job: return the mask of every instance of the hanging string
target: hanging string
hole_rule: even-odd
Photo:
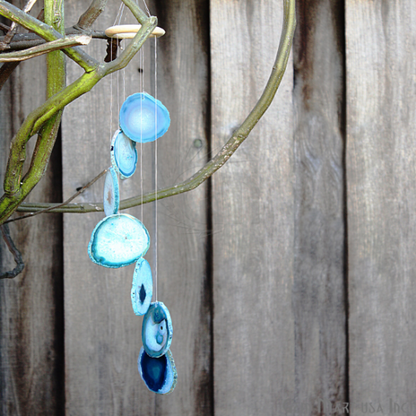
[[[113,73],[111,73],[110,78],[110,124],[109,122],[110,130],[110,145],[112,141],[113,131],[112,125],[113,115]],[[112,63],[113,58],[112,54],[113,50],[112,46],[110,49],[110,59]]]
[[[114,21],[113,25],[119,25],[121,21],[121,18],[124,11],[124,3],[121,3],[118,11]]]
[[[143,186],[143,152],[142,129],[142,122],[141,125],[141,131],[140,136],[141,134],[140,147],[140,169],[141,191],[141,220],[143,223],[143,197],[144,193]],[[143,49],[144,45],[140,50],[139,54],[140,68],[139,66],[140,71],[140,75],[139,80],[140,82],[139,89],[142,94],[144,91],[144,53]],[[142,113],[142,99],[141,101],[141,115]]]
[[[111,143],[113,135],[113,73],[111,73],[110,78],[110,124],[109,122],[110,128],[110,143]],[[124,10],[124,3],[121,3],[113,24],[113,26],[116,25],[120,24],[121,20]],[[119,105],[120,105],[119,100],[118,83],[119,85],[119,74],[117,74],[118,78],[117,79],[117,92],[118,110],[120,110]],[[112,63],[113,59],[113,48],[110,48],[110,60]]]
[[[143,0],[143,2],[144,4],[149,17],[151,16],[150,12],[145,0]]]
[[[157,292],[158,262],[157,260],[158,242],[157,238],[158,234],[158,213],[157,209],[158,201],[157,195],[158,185],[158,152],[157,129],[157,68],[157,39],[155,36],[155,42],[154,46],[155,54],[154,58],[155,66],[155,72],[154,76],[155,82],[155,126],[154,157],[154,164],[155,174],[154,172],[155,180],[155,190],[156,194],[154,206],[155,231],[154,242],[154,259],[155,281],[155,299],[157,302]]]

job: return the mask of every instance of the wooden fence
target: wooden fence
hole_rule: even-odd
[[[0,281],[0,414],[5,415],[125,415],[306,416],[377,413],[416,414],[416,200],[414,139],[416,130],[416,15],[411,0],[298,0],[297,27],[292,57],[275,101],[244,144],[219,172],[197,190],[158,202],[158,298],[169,307],[174,324],[173,352],[179,376],[175,392],[167,397],[151,394],[140,379],[136,363],[141,343],[141,318],[135,317],[129,301],[133,266],[111,271],[92,264],[86,252],[90,234],[103,213],[46,215],[11,224],[12,233],[27,265],[23,273],[12,281]],[[282,18],[282,0],[160,0],[148,5],[168,34],[158,42],[158,96],[170,110],[172,122],[169,132],[158,141],[158,188],[170,185],[188,177],[214,155],[255,104],[270,74],[279,41]],[[62,201],[109,165],[109,142],[123,97],[140,90],[140,68],[144,68],[145,91],[154,92],[154,41],[150,41],[143,54],[143,63],[137,56],[124,73],[107,78],[65,110],[61,133],[46,176],[29,197],[30,201]],[[45,99],[44,57],[19,65],[1,92],[0,171],[3,176],[9,143],[25,116]],[[152,144],[143,146],[143,190],[153,190]],[[74,25],[86,6],[83,1],[66,0],[66,26]],[[148,204],[128,211],[145,222],[154,238],[154,208]],[[141,193],[140,173],[120,184],[123,198]],[[94,26],[103,29],[114,22],[120,3],[113,1]],[[99,201],[102,197],[101,181],[81,195],[81,201]],[[88,49],[98,57],[105,56],[105,42],[95,39]],[[1,270],[13,268],[13,263],[3,243],[0,259]],[[68,83],[78,75],[78,68],[68,62]],[[122,22],[132,21],[126,11]],[[146,256],[152,265],[153,250]]]

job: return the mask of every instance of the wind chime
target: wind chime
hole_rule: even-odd
[[[142,345],[138,358],[138,370],[148,389],[159,394],[168,394],[175,388],[177,380],[177,372],[170,348],[173,331],[170,313],[164,303],[157,300],[157,197],[155,203],[155,215],[156,221],[154,255],[155,259],[155,301],[152,303],[153,289],[152,269],[144,257],[150,245],[150,235],[141,221],[129,214],[119,213],[119,193],[118,176],[123,180],[129,178],[134,174],[138,161],[136,143],[144,144],[155,141],[166,133],[170,124],[169,110],[157,99],[157,38],[166,33],[160,28],[156,28],[151,36],[155,38],[155,98],[143,91],[129,96],[123,103],[119,112],[119,127],[112,135],[110,150],[111,164],[105,178],[103,203],[105,216],[96,226],[92,233],[88,248],[88,255],[94,263],[109,268],[120,268],[136,262],[132,280],[131,299],[134,313],[139,316],[144,315],[142,327]],[[106,36],[118,39],[134,38],[141,25],[117,25],[106,29]],[[155,142],[155,187],[157,191],[157,146]]]

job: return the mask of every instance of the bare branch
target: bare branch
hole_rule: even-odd
[[[14,36],[17,30],[17,26],[15,22],[12,22],[12,24],[3,40],[0,44],[0,51],[2,51],[7,48],[8,45]],[[24,13],[28,13],[36,2],[36,0],[29,0],[23,9]]]
[[[1,15],[17,23],[40,36],[47,41],[52,41],[64,38],[61,34],[50,26],[33,17],[7,2],[3,0],[0,0],[0,15]],[[73,47],[62,50],[64,53],[82,67],[85,71],[92,71],[99,63],[79,47]]]
[[[16,263],[16,267],[11,271],[3,273],[0,273],[0,279],[10,279],[15,277],[23,271],[24,267],[24,263],[20,252],[15,245],[10,235],[10,231],[8,225],[4,224],[0,226],[0,227],[4,240],[9,250],[12,254]]]
[[[44,173],[53,144],[52,135],[50,140],[39,140],[33,156],[31,165],[27,175],[21,179],[23,165],[26,158],[26,144],[31,137],[68,104],[80,96],[86,93],[105,76],[126,66],[150,35],[156,26],[158,20],[154,17],[150,17],[145,22],[132,41],[124,51],[120,57],[113,62],[96,66],[93,70],[86,72],[77,80],[73,83],[49,98],[45,103],[29,114],[12,141],[9,156],[4,183],[4,193],[0,200],[0,223],[6,221],[37,183]],[[61,52],[52,52],[52,54]]]
[[[291,49],[294,31],[296,23],[295,14],[295,0],[284,0],[284,22],[278,51],[271,75],[261,97],[254,107],[250,114],[222,148],[216,156],[212,159],[202,168],[192,176],[179,184],[157,191],[137,196],[121,201],[120,206],[120,210],[129,208],[153,201],[180,194],[194,189],[200,185],[222,167],[248,136],[251,131],[263,115],[271,103],[280,84],[286,68]],[[17,211],[27,212],[36,211],[46,208],[53,207],[49,212],[60,212],[83,213],[99,211],[103,211],[103,203],[95,203],[75,204],[69,204],[56,208],[58,204],[34,203],[21,204]]]
[[[148,18],[148,17],[144,11],[138,6],[135,1],[131,0],[122,0],[123,2],[130,10],[139,23],[144,24],[144,23]]]
[[[26,215],[7,220],[4,224],[24,219],[31,218],[37,215],[45,213],[55,208],[58,208],[67,204],[68,204],[78,196],[84,192],[85,190],[91,186],[99,179],[109,170],[105,169],[93,179],[88,183],[80,189],[73,195],[65,201],[62,203],[55,206],[51,206],[42,210]]]
[[[92,40],[91,36],[83,35],[76,35],[67,37],[50,42],[21,51],[4,54],[0,54],[0,62],[9,62],[22,61],[48,53],[52,51],[59,50],[71,46],[82,45],[86,45]]]
[[[16,34],[11,42],[6,49],[6,51],[14,51],[28,49],[28,48],[44,44],[47,42],[37,35],[33,33],[27,33],[25,34]],[[66,38],[70,35],[78,35],[85,34],[92,37],[94,39],[102,39],[106,40],[111,39],[106,36],[104,31],[85,31],[71,27],[66,29]],[[0,36],[0,43],[1,43],[5,36]]]
[[[82,30],[89,29],[94,22],[102,12],[105,8],[108,0],[93,0],[91,4],[84,14],[81,15],[78,22],[74,27]]]
[[[0,91],[8,79],[11,74],[18,65],[21,61],[16,62],[5,63],[1,66],[0,71]]]

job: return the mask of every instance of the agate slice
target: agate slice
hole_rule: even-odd
[[[127,214],[114,214],[106,217],[98,223],[92,233],[88,248],[88,254],[93,262],[102,266],[110,268],[119,268],[130,264],[136,261],[146,253],[149,247],[150,239],[148,232],[144,226],[139,220],[132,216]]]
[[[136,143],[128,138],[121,130],[117,130],[113,136],[111,146],[111,161],[114,169],[120,174],[122,180],[130,177],[135,173],[138,157],[136,147]]]
[[[115,214],[118,212],[119,204],[119,188],[117,174],[113,168],[110,168],[107,172],[105,179],[104,188],[103,203],[105,215],[107,216]]]
[[[153,290],[152,274],[150,266],[148,262],[143,257],[137,261],[133,276],[133,280],[131,292],[131,296],[132,306],[135,314],[139,316],[145,314],[148,310],[151,302]]]
[[[144,349],[149,356],[156,358],[165,354],[168,350],[172,341],[173,329],[170,314],[166,306],[161,302],[153,302],[150,306],[143,320],[142,329],[142,340]]]
[[[155,140],[165,134],[169,127],[170,123],[170,118],[169,113],[165,106],[158,100],[146,93],[135,93],[126,99],[121,108],[119,118],[120,127],[124,134],[132,140],[141,143],[150,142]],[[155,127],[157,123],[157,129]]]
[[[148,389],[153,392],[160,394],[170,394],[174,389],[177,382],[177,373],[173,357],[169,349],[166,354],[158,358],[155,358],[148,356],[142,346],[138,360],[138,369],[140,374]]]

